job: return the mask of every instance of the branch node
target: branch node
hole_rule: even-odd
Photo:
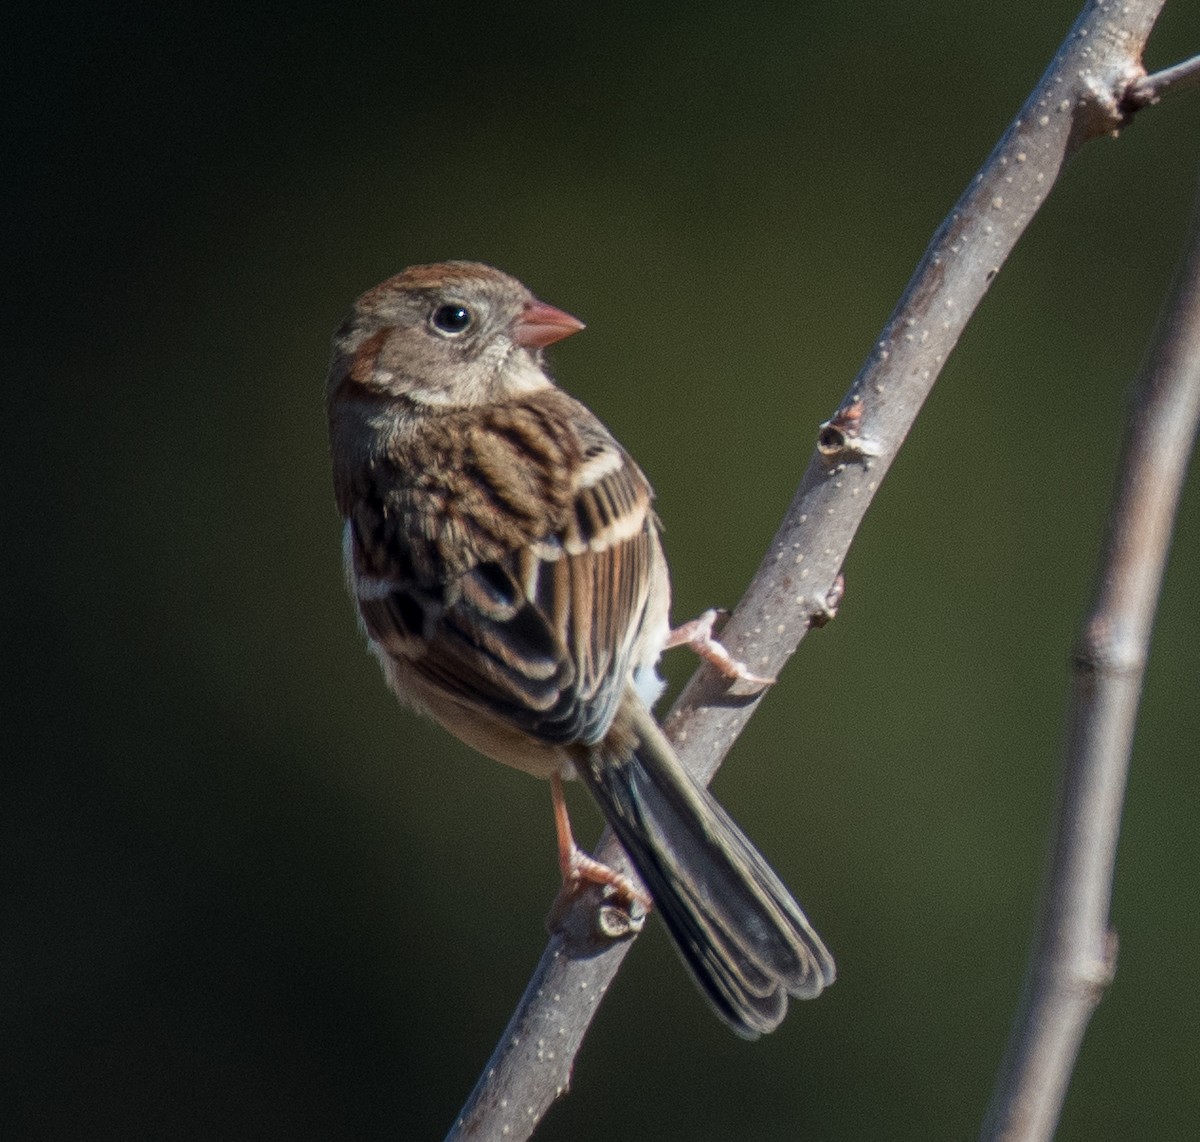
[[[635,937],[643,928],[647,912],[634,901],[623,902],[610,886],[589,885],[564,884],[546,919],[547,932],[562,939],[564,949],[569,955],[584,956],[596,954],[615,942]],[[581,897],[587,897],[588,907],[577,907]]]
[[[1088,1004],[1089,1008],[1095,1009],[1115,979],[1117,963],[1118,938],[1115,930],[1108,928],[1104,933],[1102,947],[1095,953],[1072,959],[1051,973],[1050,980],[1052,989],[1059,994],[1075,996]]]
[[[1081,77],[1081,93],[1078,105],[1076,122],[1083,127],[1086,137],[1097,137],[1105,135],[1115,138],[1130,119],[1124,107],[1124,97],[1130,86],[1136,79],[1144,75],[1144,69],[1138,67],[1133,71],[1124,75],[1115,81],[1107,77],[1091,74]]]
[[[1076,673],[1083,676],[1101,675],[1112,678],[1137,675],[1145,669],[1145,651],[1128,632],[1122,632],[1107,614],[1093,614],[1085,626],[1073,656],[1073,665]]]
[[[868,463],[870,458],[883,454],[883,444],[861,434],[861,424],[863,412],[863,401],[861,396],[856,395],[830,418],[819,426],[816,448],[819,454],[829,467],[850,462]]]
[[[644,925],[646,915],[645,911],[635,912],[613,903],[604,903],[594,912],[597,934],[608,940],[616,940],[630,937],[639,933]]]
[[[809,627],[816,630],[826,625],[836,617],[841,602],[845,594],[846,584],[844,574],[839,572],[825,596],[822,608],[813,612],[809,619]]]

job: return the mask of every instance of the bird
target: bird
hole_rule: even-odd
[[[792,997],[813,998],[835,980],[834,960],[788,889],[711,793],[687,772],[650,711],[663,687],[655,666],[664,647],[690,640],[727,668],[733,661],[711,636],[711,614],[681,637],[669,628],[670,582],[649,481],[624,447],[588,408],[555,384],[544,360],[545,347],[583,329],[583,322],[537,298],[516,278],[480,262],[448,261],[410,267],[364,293],[334,335],[326,396],[335,500],[342,519],[345,574],[362,629],[395,695],[486,756],[551,782],[564,886],[596,882],[632,908],[652,902],[689,972],[721,1020],[746,1039],[777,1028]],[[580,851],[572,836],[561,782],[580,778],[619,840],[650,897],[635,882]]]

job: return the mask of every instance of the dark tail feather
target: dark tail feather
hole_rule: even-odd
[[[628,702],[617,722],[625,721],[638,742],[632,751],[613,749],[610,743],[625,737],[624,726],[575,762],[576,766],[652,896],[687,967],[719,1015],[740,1035],[751,1039],[776,1027],[786,1012],[788,995],[812,999],[835,979],[834,961],[794,899],[754,846],[710,794],[686,772],[649,713]]]

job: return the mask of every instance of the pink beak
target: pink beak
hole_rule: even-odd
[[[539,348],[549,345],[581,330],[585,327],[583,322],[561,310],[540,301],[535,300],[528,304],[515,322],[515,340],[522,346],[528,348]]]

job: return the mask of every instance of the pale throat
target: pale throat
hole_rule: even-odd
[[[408,385],[405,395],[412,401],[429,408],[463,408],[526,395],[552,387],[552,383],[539,363],[526,352],[518,350],[509,354],[493,368],[480,368],[474,381],[467,379],[460,385]]]
[[[518,351],[509,355],[501,367],[499,374],[500,388],[507,395],[517,396],[531,393],[551,387],[551,382],[540,362],[535,360],[527,351]]]

